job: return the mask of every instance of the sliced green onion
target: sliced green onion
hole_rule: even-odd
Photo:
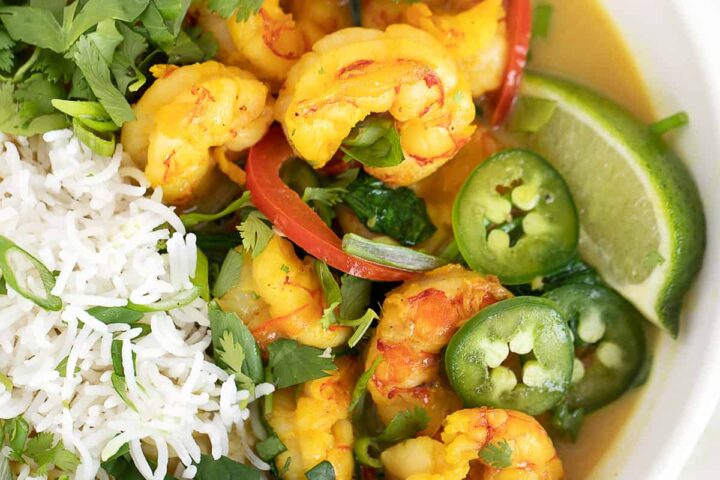
[[[541,129],[552,117],[556,108],[556,102],[549,100],[532,97],[520,97],[517,101],[508,123],[508,130],[515,132],[521,132],[534,133]]]
[[[137,412],[137,408],[129,397],[128,394],[127,385],[126,381],[124,377],[120,376],[113,372],[111,376],[111,382],[116,392],[126,405],[134,411]]]
[[[7,293],[7,287],[6,282],[4,278],[1,274],[1,270],[0,273],[0,295],[6,295]]]
[[[650,129],[655,135],[661,136],[677,128],[685,126],[689,123],[689,115],[685,112],[680,112],[651,124]]]
[[[539,4],[534,9],[532,27],[532,38],[542,38],[544,39],[548,37],[553,13],[553,6],[548,4]]]
[[[99,155],[109,157],[114,155],[116,143],[115,134],[107,132],[103,134],[93,131],[83,124],[83,122],[75,118],[73,120],[73,129],[75,134],[81,142],[88,146],[92,151]]]
[[[181,291],[169,297],[152,304],[137,304],[130,302],[128,302],[127,308],[139,312],[143,312],[147,313],[152,312],[169,311],[187,306],[200,296],[201,290],[198,286],[193,286],[192,288]]]
[[[119,127],[113,122],[105,109],[99,102],[83,101],[73,101],[69,100],[53,99],[51,102],[56,109],[79,121],[92,130],[99,132],[113,132],[119,130]]]
[[[345,252],[351,255],[379,264],[414,272],[420,272],[434,269],[449,263],[444,259],[405,247],[385,244],[370,240],[355,234],[346,234],[343,238],[342,247]]]
[[[62,307],[62,300],[51,293],[56,281],[54,275],[36,258],[4,236],[0,236],[0,268],[4,279],[7,284],[20,295],[32,301],[37,305],[46,310],[55,311],[59,311]],[[45,296],[40,296],[33,292],[25,285],[21,285],[17,277],[16,273],[11,265],[9,256],[14,253],[21,256],[33,265],[42,283]]]
[[[0,480],[14,480],[13,473],[10,466],[9,460],[6,455],[5,455],[0,452]]]
[[[222,210],[214,214],[195,213],[181,214],[180,218],[185,227],[189,229],[203,223],[214,221],[229,215],[243,208],[252,206],[250,192],[246,190],[241,197],[235,200]]]

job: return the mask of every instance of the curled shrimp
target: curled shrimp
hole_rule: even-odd
[[[493,278],[486,278],[456,265],[449,265],[430,272],[417,279],[406,282],[388,295],[383,304],[383,312],[377,328],[370,342],[365,367],[370,368],[381,357],[372,378],[368,383],[368,389],[377,407],[380,418],[386,424],[399,412],[418,406],[427,409],[431,420],[425,432],[434,434],[447,414],[462,407],[461,403],[440,373],[441,352],[455,333],[469,318],[488,305],[513,296]]]
[[[285,79],[289,70],[303,54],[309,51],[315,41],[327,34],[352,25],[352,20],[349,3],[341,0],[290,0],[285,7],[277,0],[265,0],[257,14],[244,21],[237,21],[234,15],[227,20],[225,32],[218,23],[210,25],[218,38],[225,39],[229,36],[234,47],[225,55],[232,63],[246,68],[277,88]]]
[[[399,23],[403,23],[405,11],[412,6],[413,2],[406,2],[390,0],[363,0],[360,6],[361,20],[362,26],[383,30],[392,24]],[[434,11],[445,13],[454,13],[469,9],[481,0],[427,0],[423,2]]]
[[[535,419],[521,412],[500,409],[475,408],[458,411],[448,416],[443,423],[441,442],[429,437],[421,437],[405,441],[386,450],[380,456],[390,478],[413,480],[463,480],[473,471],[469,478],[481,478],[485,480],[561,480],[564,475],[562,463],[547,433]],[[477,463],[481,468],[481,473],[476,471]]]
[[[235,312],[246,323],[256,339],[263,347],[279,338],[290,338],[304,344],[320,348],[335,347],[340,345],[348,339],[351,333],[351,328],[332,325],[327,329],[323,328],[320,321],[326,306],[322,289],[311,259],[300,260],[296,255],[290,241],[274,235],[263,251],[254,258],[248,253],[241,250],[243,261],[238,283],[217,301],[223,310]]]
[[[462,70],[468,77],[474,97],[478,97],[489,91],[495,90],[502,84],[508,52],[504,19],[505,14],[501,0],[485,0],[458,14],[435,14],[426,4],[418,3],[413,4],[404,12],[403,21],[424,30],[440,40],[455,57]]]
[[[399,165],[383,168],[365,168],[368,172],[392,186],[410,185],[431,174],[455,155],[469,139],[475,128],[472,124],[476,112],[467,82],[448,52],[434,37],[416,28],[405,25],[392,25],[384,32],[360,28],[345,29],[324,37],[291,70],[278,98],[276,115],[295,150],[315,168],[321,168],[331,159],[355,125],[371,113],[389,113],[395,120],[405,158]]]
[[[336,360],[337,370],[330,372],[330,376],[304,383],[298,396],[294,388],[283,389],[274,394],[272,411],[268,415],[268,421],[288,450],[276,457],[276,464],[280,472],[291,458],[283,478],[292,480],[305,478],[305,472],[323,461],[329,461],[333,466],[337,480],[351,480],[353,476],[353,457],[352,453],[353,431],[349,415],[352,388],[360,372],[360,366],[354,357],[344,356]]]
[[[210,149],[221,146],[231,151],[241,151],[255,144],[267,131],[272,120],[272,101],[266,86],[249,73],[237,68],[211,61],[177,68],[171,65],[157,65],[151,68],[157,79],[133,107],[137,119],[123,125],[122,142],[126,150],[138,165],[145,167],[145,173],[153,186],[163,188],[165,202],[185,206],[194,202],[211,188],[215,161]]]

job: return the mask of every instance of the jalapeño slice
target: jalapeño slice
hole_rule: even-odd
[[[632,305],[615,292],[605,287],[575,284],[564,286],[549,292],[544,296],[555,302],[563,315],[567,320],[575,338],[575,367],[572,381],[564,402],[571,410],[583,409],[587,412],[597,409],[617,399],[633,384],[645,360],[645,335],[643,327],[643,317]]]
[[[566,184],[557,171],[541,157],[527,150],[511,149],[499,153],[482,162],[469,177],[455,199],[452,222],[454,233],[460,252],[470,267],[479,272],[496,274],[504,284],[530,283],[535,278],[551,274],[560,269],[572,258],[577,249],[579,232],[578,217],[573,200]]]
[[[453,336],[446,350],[445,359],[446,370],[452,387],[468,407],[489,406],[523,411],[531,415],[538,415],[552,408],[564,397],[570,384],[573,367],[573,345],[572,334],[565,320],[553,302],[539,297],[515,297],[495,304],[484,309],[471,319]]]

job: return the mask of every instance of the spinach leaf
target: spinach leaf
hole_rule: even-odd
[[[404,187],[392,189],[379,180],[365,173],[361,173],[354,182],[349,185],[344,199],[346,204],[350,206],[360,219],[371,231],[385,234],[395,239],[405,246],[413,246],[427,239],[434,233],[436,229],[428,215],[425,204],[411,189]]]

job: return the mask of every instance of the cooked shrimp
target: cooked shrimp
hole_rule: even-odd
[[[471,8],[456,14],[434,14],[427,5],[420,3],[413,4],[404,12],[403,21],[419,28],[431,34],[445,45],[448,50],[455,56],[462,71],[468,76],[474,97],[478,97],[489,91],[495,90],[501,85],[507,61],[508,50],[505,29],[504,18],[505,14],[501,0],[485,0]]]
[[[380,418],[387,424],[395,414],[416,406],[425,408],[430,416],[430,424],[426,430],[427,434],[434,434],[447,414],[461,407],[461,403],[449,387],[440,373],[441,352],[454,334],[465,322],[483,308],[498,301],[513,296],[493,278],[486,278],[456,265],[449,265],[428,273],[416,280],[409,281],[391,292],[383,303],[383,313],[374,335],[371,340],[366,360],[366,368],[370,368],[378,357],[382,357],[368,386],[369,391],[377,407]]]
[[[392,25],[384,32],[359,28],[346,29],[327,36],[316,43],[313,48],[291,71],[278,99],[276,115],[295,150],[315,168],[323,167],[334,155],[353,127],[371,113],[389,112],[395,119],[406,161],[396,166],[384,168],[367,168],[368,172],[392,186],[410,185],[431,174],[456,154],[472,135],[475,110],[467,82],[445,48],[431,35],[406,25]]]
[[[482,480],[559,480],[564,477],[563,466],[550,438],[544,429],[534,418],[518,411],[484,408],[459,410],[445,419],[441,436],[442,442],[426,437],[411,439],[385,450],[380,456],[388,475],[392,478],[411,480],[461,480],[467,478],[475,461],[482,465]],[[484,455],[485,448],[492,448],[492,453]]]
[[[353,476],[353,456],[352,452],[353,432],[348,410],[353,386],[360,372],[360,366],[354,357],[344,356],[335,360],[339,370],[330,372],[331,376],[304,383],[299,395],[294,388],[289,388],[275,392],[272,411],[268,416],[268,421],[288,450],[277,457],[276,464],[281,472],[287,461],[291,459],[283,478],[292,480],[305,478],[304,472],[324,461],[329,461],[333,466],[337,480],[350,480]]]
[[[361,22],[364,27],[373,28],[383,30],[392,24],[403,22],[406,10],[411,7],[412,3],[408,2],[389,0],[362,0],[361,5]],[[434,11],[445,13],[455,13],[469,9],[482,0],[427,0],[422,3],[426,4]]]
[[[248,326],[258,342],[264,347],[278,338],[290,338],[304,344],[321,348],[340,346],[351,334],[351,328],[332,325],[325,331],[320,322],[326,306],[322,289],[311,259],[301,260],[295,254],[292,243],[278,236],[274,236],[263,251],[254,259],[247,252],[243,254],[243,264],[238,283],[217,301],[223,310],[236,312]]]
[[[258,14],[245,21],[238,22],[233,14],[225,23],[235,50],[227,56],[232,62],[255,73],[262,79],[269,82],[276,87],[285,79],[289,70],[303,54],[309,51],[315,41],[327,34],[352,25],[352,21],[349,3],[341,0],[290,0],[285,11],[278,0],[265,0]],[[226,38],[223,31],[215,36]],[[216,29],[221,30],[218,25],[212,25]]]
[[[221,146],[234,151],[244,150],[259,141],[267,131],[272,120],[271,99],[267,87],[250,74],[238,68],[230,67],[212,61],[181,67],[166,65],[157,65],[151,68],[157,79],[133,108],[137,119],[124,125],[122,132],[122,144],[137,164],[145,167],[145,173],[153,186],[163,188],[165,202],[177,205],[189,205],[212,187],[210,181],[215,163],[210,148]]]

